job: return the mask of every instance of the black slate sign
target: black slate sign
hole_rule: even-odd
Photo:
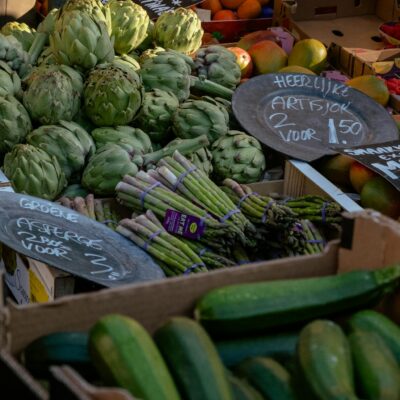
[[[375,145],[359,146],[346,149],[340,149],[340,153],[351,157],[367,167],[371,169],[385,178],[399,190],[400,190],[400,140],[387,142]]]
[[[148,254],[131,242],[103,225],[74,211],[54,203],[27,195],[3,192],[0,196],[0,241],[19,253],[43,262],[74,275],[97,283],[106,287],[114,287],[129,283],[164,278],[164,273]]]
[[[398,131],[395,123],[386,109],[364,94],[337,81],[317,76],[298,74],[265,74],[251,79],[238,87],[233,96],[232,107],[236,117],[246,131],[268,146],[284,154],[306,161],[312,161],[328,154],[334,154],[338,149],[356,146],[369,145],[394,140],[398,137]]]

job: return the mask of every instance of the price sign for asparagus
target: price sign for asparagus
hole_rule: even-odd
[[[236,117],[244,128],[263,143],[287,155],[306,161],[311,161],[328,154],[334,154],[338,149],[379,143],[397,139],[398,132],[395,122],[384,108],[366,95],[340,82],[322,77],[300,74],[266,74],[249,80],[238,87],[234,94],[232,105]]]
[[[367,167],[373,170],[385,178],[399,190],[400,190],[400,142],[399,140],[393,141],[371,146],[361,146],[340,150],[340,153],[349,156],[353,158]]]
[[[72,274],[97,283],[106,287],[113,287],[134,282],[161,278],[165,275],[152,258],[134,244],[105,226],[78,213],[54,203],[26,195],[11,193],[2,193],[0,197],[0,241],[16,251]]]

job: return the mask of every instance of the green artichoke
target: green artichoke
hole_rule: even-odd
[[[156,44],[162,47],[178,51],[187,54],[192,54],[200,48],[202,42],[203,30],[201,26],[201,21],[197,14],[192,9],[178,8],[174,10],[165,12],[159,16],[155,24],[153,36]]]
[[[156,47],[154,48],[149,48],[142,52],[142,53],[139,58],[139,63],[142,64],[148,59],[153,57],[162,52],[166,51],[164,48],[160,47]]]
[[[29,54],[23,50],[22,46],[16,38],[12,36],[6,36],[0,33],[0,60],[6,62],[10,68],[17,72],[20,77],[23,78],[30,72],[31,68],[31,63]]]
[[[194,60],[195,67],[197,76],[210,80],[223,86],[230,89],[235,89],[239,83],[241,78],[241,71],[239,66],[236,61],[236,56],[231,52],[222,46],[216,45],[212,45],[198,51]]]
[[[217,97],[201,96],[203,97],[197,98],[201,100],[207,101],[220,107],[223,112],[227,112],[229,119],[229,126],[231,130],[238,130],[242,129],[240,124],[237,120],[234,114],[232,109],[232,105],[231,101],[228,100],[223,98]]]
[[[179,102],[176,96],[171,92],[166,92],[159,89],[155,89],[150,92],[146,92],[144,98],[142,106],[133,123],[133,124],[147,133],[153,142],[161,142],[168,138],[171,130],[172,116],[179,106]]]
[[[203,147],[184,156],[193,164],[202,171],[209,176],[213,172],[212,158],[212,154],[208,148],[209,147]],[[165,146],[167,148],[178,143],[182,143],[183,140],[179,138],[176,138]]]
[[[44,125],[55,124],[62,120],[71,121],[79,110],[81,103],[81,97],[83,89],[83,82],[82,77],[79,72],[65,65],[44,65],[34,69],[25,81],[27,88],[24,93],[23,100],[25,106],[33,119]]]
[[[31,121],[27,111],[20,102],[11,95],[0,97],[0,153],[4,154],[12,149],[14,145],[23,142],[30,131],[31,131],[32,127]]]
[[[138,172],[138,168],[136,164],[132,162],[132,157],[128,151],[117,145],[112,143],[101,147],[90,160],[83,173],[82,180],[82,185],[95,194],[101,196],[113,195],[115,192],[115,188],[119,181],[126,175],[134,176]]]
[[[66,182],[65,176],[56,158],[51,156],[44,151],[28,144],[17,144],[12,151],[6,154],[4,161],[4,173],[10,180],[14,189],[16,192],[30,195],[50,200],[55,199],[65,186]]]
[[[52,65],[57,64],[56,60],[52,51],[50,47],[45,47],[42,52],[39,56],[37,60],[37,64],[38,66],[45,65]]]
[[[222,110],[220,107],[209,102],[201,100],[189,100],[179,106],[172,119],[173,130],[176,136],[182,138],[193,138],[205,134],[212,143],[219,138],[227,133],[229,129],[229,118],[227,112]]]
[[[240,183],[250,183],[260,181],[266,166],[265,156],[264,156],[261,145],[255,138],[240,131],[230,130],[227,135],[223,136],[213,143],[211,148],[212,152],[213,160],[214,173],[218,181],[222,181],[228,177]]]
[[[95,147],[92,139],[88,133],[76,124],[72,122],[66,122],[65,126],[49,125],[44,125],[31,132],[27,137],[27,143],[45,151],[51,156],[55,157],[58,161],[61,168],[67,180],[74,174],[82,170],[86,161],[94,152]]]
[[[116,53],[121,54],[126,54],[137,48],[145,39],[148,36],[147,31],[150,19],[145,9],[129,0],[112,0],[107,4],[111,12],[112,29],[112,33],[115,38],[114,47]]]
[[[50,45],[58,63],[72,66],[86,70],[90,69],[98,64],[112,61],[114,57],[113,39],[110,38],[105,23],[96,19],[90,14],[77,10],[63,13],[57,21],[54,32],[50,36]]]
[[[16,72],[11,69],[6,62],[0,60],[0,96],[12,95],[19,98],[22,93],[21,90],[21,80]]]
[[[91,133],[96,127],[92,122],[87,116],[83,109],[81,108],[75,116],[73,120],[73,122],[74,122],[84,129],[86,132]]]
[[[34,40],[35,34],[35,29],[31,28],[25,23],[21,23],[16,21],[12,21],[5,24],[1,29],[1,33],[7,36],[12,35],[21,43],[22,47],[25,51],[29,51],[30,48]]]
[[[127,126],[117,126],[115,127],[110,127],[98,128],[92,131],[92,135],[98,149],[110,143],[119,144],[122,142],[123,146],[127,145],[134,149],[138,154],[144,154],[152,152],[152,144],[148,135],[140,129]]]
[[[136,72],[140,70],[140,65],[138,61],[132,57],[126,54],[121,56],[116,56],[112,62],[112,64],[120,68],[124,69],[128,68],[129,71],[134,70],[132,71]]]
[[[176,95],[179,101],[184,101],[189,97],[190,93],[191,80],[190,78],[191,68],[185,60],[174,53],[168,51],[164,51],[151,58],[146,59],[141,66],[141,74],[146,91],[151,91],[155,89],[160,89],[164,91],[169,91]]]
[[[146,36],[144,40],[137,48],[138,51],[141,52],[146,51],[144,50],[150,49],[153,45],[153,38],[154,26],[154,22],[151,20],[150,19],[147,29]]]
[[[130,123],[141,106],[144,95],[144,91],[140,76],[135,72],[126,68],[122,69],[112,64],[105,64],[95,67],[89,74],[85,85],[84,94],[84,101],[86,113],[96,126],[107,126],[126,125]]]
[[[60,194],[60,198],[63,197],[67,197],[72,199],[76,197],[81,197],[85,198],[89,193],[87,189],[83,188],[80,184],[73,184],[68,186],[67,186],[64,191]]]

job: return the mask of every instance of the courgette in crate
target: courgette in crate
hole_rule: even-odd
[[[227,376],[233,392],[234,400],[263,400],[264,398],[258,391],[245,380],[237,377],[231,373],[228,373]]]
[[[243,338],[220,340],[215,341],[215,345],[220,356],[224,364],[228,367],[232,367],[237,365],[248,358],[258,356],[275,358],[279,360],[287,360],[295,354],[296,346],[298,339],[298,332],[294,331],[292,332],[285,332],[273,334],[253,336],[243,337]]]
[[[307,396],[307,400],[315,399],[322,400],[358,400],[355,393],[353,369],[349,344],[345,335],[340,327],[331,321],[323,320],[317,320],[310,323],[303,328],[300,334],[297,351],[297,359],[301,374],[303,378],[303,383],[312,396]]]
[[[263,357],[256,357],[247,360],[240,364],[235,370],[239,376],[242,376],[248,380],[250,384],[254,386],[264,397],[270,400],[295,400],[296,398],[292,386],[291,377],[287,370],[280,364],[271,358]]]
[[[204,329],[195,321],[191,319],[183,317],[175,317],[162,326],[155,334],[154,338],[173,376],[179,390],[183,398],[189,400],[232,400],[234,399],[231,387],[228,381],[223,364],[213,343]]]
[[[86,377],[91,377],[96,374],[91,362],[88,351],[88,334],[83,332],[57,332],[40,337],[28,345],[23,352],[22,357],[25,367],[37,378],[49,378],[50,374],[49,367],[55,365],[61,365],[65,364],[69,365]]]
[[[349,336],[349,340],[355,369],[363,399],[372,400],[396,400],[400,399],[400,371],[394,356],[381,337],[377,334],[373,332],[360,329],[355,329]]]
[[[355,271],[327,277],[307,278],[232,285],[212,290],[201,298],[196,305],[195,316],[209,332],[227,335],[259,332],[274,327],[280,327],[290,324],[308,321],[322,316],[326,316],[376,303],[384,294],[392,292],[398,285],[400,276],[400,264],[394,266],[372,271]]]
[[[348,321],[350,332],[357,329],[361,329],[377,333],[389,348],[393,354],[399,366],[400,364],[400,327],[384,315],[378,312],[371,310],[364,310],[354,314]]]
[[[102,378],[106,384],[116,385],[126,389],[134,396],[144,400],[180,400],[179,395],[169,371],[160,353],[151,337],[141,325],[131,318],[115,314],[111,314],[100,319],[92,328],[89,333],[89,352],[93,362]]]

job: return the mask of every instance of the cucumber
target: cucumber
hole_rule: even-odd
[[[51,375],[49,370],[50,366],[68,364],[86,377],[92,377],[96,375],[90,359],[88,351],[88,334],[81,332],[57,332],[38,338],[26,347],[22,355],[22,359],[25,366],[36,378],[41,379],[49,378]]]
[[[232,388],[233,393],[234,397],[234,400],[263,400],[264,398],[257,390],[246,381],[237,377],[230,373],[231,374],[227,374],[228,380]]]
[[[348,325],[351,332],[357,329],[361,329],[377,333],[383,340],[393,354],[396,360],[398,365],[400,365],[400,327],[388,318],[382,314],[372,310],[364,310],[354,314],[348,321]]]
[[[144,400],[179,400],[180,398],[172,378],[160,353],[152,339],[145,329],[135,320],[121,315],[111,314],[100,319],[92,328],[89,333],[89,352],[93,362],[102,378],[106,384],[116,385],[126,389],[134,396]]]
[[[284,332],[286,333],[281,333],[258,336],[247,337],[236,339],[215,341],[216,348],[224,364],[228,367],[232,367],[237,365],[248,358],[258,356],[275,358],[281,360],[286,360],[294,356],[298,339],[298,332]]]
[[[350,344],[357,378],[363,397],[368,400],[396,400],[400,399],[400,371],[398,368],[396,360],[390,350],[382,339],[374,332],[359,329],[355,329],[349,336],[349,340]]]
[[[400,275],[400,264],[395,266],[373,271],[354,271],[333,276],[285,280],[233,285],[212,290],[201,298],[196,305],[195,316],[210,333],[228,335],[259,332],[271,328],[286,326],[290,324],[308,321],[318,317],[332,315],[346,310],[355,309],[377,302],[383,295],[392,291],[398,286]]]
[[[183,317],[175,317],[162,326],[155,334],[154,338],[162,354],[168,365],[183,398],[189,400],[234,400],[233,393],[226,376],[225,370],[213,343],[204,329],[196,321]]]
[[[252,385],[266,398],[270,400],[293,400],[296,398],[292,387],[291,376],[285,368],[272,358],[256,357],[247,360],[238,366],[235,370],[239,376],[245,377],[249,382]]]
[[[297,350],[297,360],[303,379],[303,383],[312,396],[303,397],[301,398],[324,400],[356,400],[357,398],[355,391],[353,375],[353,369],[350,348],[347,339],[342,330],[339,326],[331,321],[323,320],[317,320],[310,323],[303,328],[300,334]]]

